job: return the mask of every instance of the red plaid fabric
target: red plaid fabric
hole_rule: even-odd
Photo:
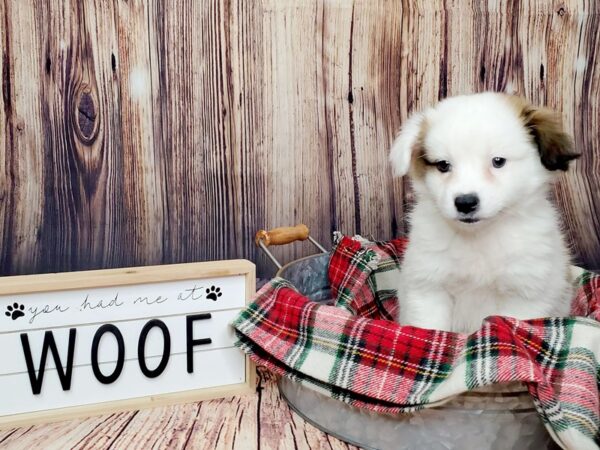
[[[274,371],[350,404],[380,412],[407,412],[426,407],[473,388],[501,382],[518,381],[526,383],[541,418],[559,444],[567,448],[594,448],[600,441],[600,420],[599,389],[597,375],[600,371],[600,322],[585,317],[553,318],[525,321],[501,317],[487,318],[478,332],[468,335],[409,327],[378,318],[391,313],[377,302],[379,287],[375,281],[378,267],[387,257],[373,248],[376,244],[339,237],[331,259],[330,278],[339,306],[320,305],[307,299],[285,280],[276,278],[262,288],[254,300],[233,322],[238,338],[237,345],[255,361]],[[600,282],[597,276],[587,273],[580,277],[574,308],[596,318],[600,297]],[[393,257],[401,256],[402,243],[393,244]]]
[[[593,318],[598,321],[600,320],[600,277],[587,272],[579,276],[579,288],[572,303],[571,311],[573,315]]]
[[[391,274],[393,278],[397,275],[404,251],[408,242],[407,238],[400,238],[385,242],[371,242],[364,239],[359,236],[352,238],[336,233],[328,273],[331,287],[337,306],[342,307],[359,316],[378,319],[394,320],[398,312],[398,303],[395,290],[386,283],[386,276]]]
[[[373,299],[373,292],[368,283],[371,272],[377,268],[378,256],[372,249],[363,248],[360,242],[348,237],[337,235],[334,238],[334,250],[331,256],[328,274],[333,297],[336,301],[337,306],[345,309],[358,316],[376,318],[381,318],[381,313]]]

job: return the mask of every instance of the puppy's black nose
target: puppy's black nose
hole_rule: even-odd
[[[465,195],[460,195],[455,198],[455,206],[458,212],[466,214],[470,213],[474,211],[478,208],[479,202],[479,197],[475,194],[463,194]]]

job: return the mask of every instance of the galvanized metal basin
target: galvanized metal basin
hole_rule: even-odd
[[[388,450],[409,449],[450,449],[471,450],[544,449],[551,445],[551,439],[535,410],[531,399],[522,384],[513,384],[472,391],[458,396],[441,406],[407,414],[389,415],[375,413],[352,407],[285,378],[279,380],[279,389],[286,401],[295,412],[319,429],[344,441],[368,449]],[[318,303],[332,303],[327,274],[329,255],[319,254],[297,260],[282,267],[276,274],[289,281],[306,296]]]

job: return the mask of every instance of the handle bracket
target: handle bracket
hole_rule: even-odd
[[[328,251],[309,235],[309,228],[304,224],[300,224],[290,227],[280,227],[269,230],[259,230],[255,236],[255,244],[262,249],[265,253],[278,269],[282,268],[281,264],[267,248],[271,245],[285,245],[299,240],[303,241],[308,239],[320,251],[323,253],[328,253]]]

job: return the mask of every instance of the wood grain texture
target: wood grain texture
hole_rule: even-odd
[[[125,413],[108,415],[38,426],[0,431],[0,448],[9,450],[42,449],[60,450],[65,448],[82,449],[162,449],[177,450],[186,449],[227,450],[231,449],[248,450],[258,449],[341,450],[357,450],[357,448],[327,435],[304,421],[290,410],[279,394],[276,384],[276,377],[263,368],[259,368],[257,394]]]
[[[132,411],[127,413],[115,414],[75,420],[50,424],[39,425],[27,428],[19,428],[5,440],[0,443],[0,447],[12,450],[43,449],[59,450],[66,448],[76,448],[80,449],[93,448],[107,448],[123,431],[137,413]]]
[[[257,261],[261,277],[274,273],[270,263],[253,245],[255,231],[304,222],[316,238],[328,247],[333,229],[385,239],[406,231],[406,211],[413,199],[406,180],[393,179],[386,160],[390,143],[407,115],[450,95],[488,90],[511,91],[560,111],[583,156],[561,179],[554,190],[578,264],[600,268],[600,133],[600,7],[597,2],[547,0],[507,1],[441,0],[413,2],[396,0],[213,0],[199,3],[191,0],[107,0],[55,2],[0,0],[0,73],[2,84],[0,107],[0,275],[169,263],[241,257]],[[298,243],[272,250],[284,263],[313,252],[310,244]]]
[[[110,57],[112,73],[118,88],[119,119],[121,126],[121,148],[123,163],[123,194],[124,226],[122,230],[124,234],[122,241],[119,245],[124,245],[122,266],[157,264],[167,261],[163,242],[167,232],[164,226],[167,209],[165,183],[165,162],[162,141],[159,134],[154,132],[155,114],[160,114],[157,107],[158,93],[152,88],[158,82],[152,78],[157,76],[152,64],[157,54],[152,52],[156,49],[155,35],[151,35],[150,19],[152,13],[149,6],[154,2],[127,2],[119,1],[117,13],[117,37],[118,47],[111,50]]]
[[[34,271],[40,270],[41,245],[40,234],[43,219],[44,199],[43,172],[45,166],[43,152],[43,125],[41,119],[41,91],[43,87],[43,67],[40,36],[32,31],[36,28],[36,10],[31,3],[3,2],[2,32],[2,89],[3,107],[0,113],[0,122],[4,122],[2,157],[4,165],[1,175],[0,187],[3,206],[1,255],[0,260],[3,272],[17,272],[24,269]]]
[[[39,36],[40,56],[44,69],[44,80],[31,79],[31,84],[39,84],[42,89],[39,101],[41,116],[36,119],[43,125],[40,135],[44,138],[44,149],[31,149],[43,154],[44,203],[41,229],[42,267],[58,270],[88,269],[101,266],[104,260],[123,260],[126,240],[123,221],[122,182],[124,173],[119,114],[118,87],[113,76],[110,55],[116,44],[115,3],[110,1],[82,2],[74,0],[62,2],[45,2],[35,3],[36,26],[27,33]]]

